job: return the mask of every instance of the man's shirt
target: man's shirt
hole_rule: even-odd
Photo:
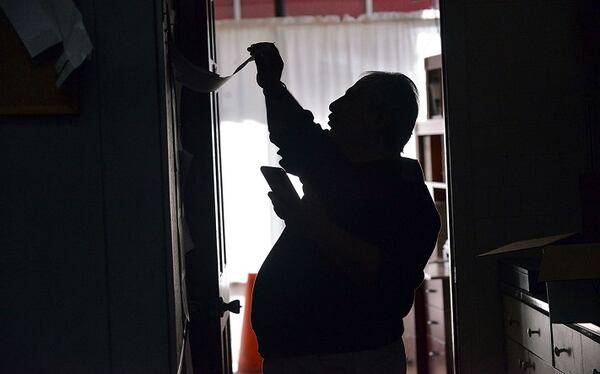
[[[260,352],[265,357],[275,357],[360,351],[383,346],[401,338],[403,331],[402,319],[410,310],[414,297],[414,291],[423,280],[423,270],[434,248],[440,226],[439,215],[423,181],[422,171],[415,160],[403,158],[365,162],[350,162],[332,141],[328,131],[315,124],[311,113],[302,109],[284,87],[265,91],[270,135],[271,141],[280,148],[281,164],[287,171],[300,177],[304,191],[304,200],[319,204],[334,223],[356,237],[377,247],[380,251],[381,265],[375,280],[360,287],[348,277],[347,272],[325,255],[319,244],[286,228],[261,267],[253,290],[252,323],[258,339]]]

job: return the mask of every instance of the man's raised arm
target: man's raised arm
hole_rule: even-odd
[[[313,115],[308,111],[303,109],[281,81],[284,63],[277,49],[273,43],[255,43],[247,49],[254,58],[257,68],[257,82],[264,92],[267,111],[267,118],[271,141],[280,148],[283,157],[288,159],[287,161],[303,158],[299,153],[308,146],[312,148],[322,134],[321,127],[313,122]]]

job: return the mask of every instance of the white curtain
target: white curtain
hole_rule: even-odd
[[[378,13],[357,18],[323,17],[306,17],[217,21],[218,66],[222,75],[231,74],[235,68],[248,57],[247,46],[262,41],[275,42],[286,64],[282,80],[302,105],[313,112],[318,123],[327,124],[328,104],[339,97],[366,71],[377,70],[401,72],[414,80],[421,94],[421,107],[419,118],[424,119],[426,115],[424,57],[440,54],[439,20],[422,12],[410,13]],[[226,218],[229,222],[226,228],[231,280],[244,280],[248,272],[256,272],[280,230],[279,223],[264,222],[265,210],[270,211],[270,202],[266,196],[267,188],[257,167],[269,163],[274,164],[273,151],[269,149],[265,125],[266,121],[264,98],[255,81],[256,68],[251,64],[220,89],[220,111],[223,132],[222,139]],[[405,156],[414,157],[415,151],[414,143],[410,142],[405,148]],[[252,208],[248,209],[248,202],[252,202]]]
[[[366,71],[375,70],[402,72],[415,81],[421,92],[425,92],[424,58],[441,52],[438,19],[422,19],[422,12],[405,14],[401,13],[377,13],[357,18],[323,17],[304,17],[245,20],[240,21],[230,20],[217,22],[218,65],[222,74],[230,74],[236,66],[248,57],[246,47],[260,41],[275,42],[286,64],[282,79],[301,104],[312,111],[318,123],[325,123],[328,113],[328,104],[341,95]],[[225,121],[241,122],[245,119],[265,123],[264,101],[260,90],[255,81],[255,69],[252,64],[221,89],[221,118]]]

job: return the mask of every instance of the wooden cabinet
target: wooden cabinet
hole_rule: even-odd
[[[504,318],[505,334],[514,341],[543,359],[550,362],[552,361],[552,354],[550,328],[550,322],[548,316],[521,302],[505,295],[504,300]]]
[[[450,287],[449,276],[425,280],[421,288],[423,292],[425,333],[426,337],[425,342],[426,343],[425,350],[427,357],[427,369],[429,374],[449,374],[453,373],[451,334],[450,293]]]
[[[407,316],[403,319],[404,325],[404,329],[403,340],[405,348],[407,367],[407,374],[418,374],[417,349],[417,330],[415,316],[415,310],[414,305],[413,307]]]
[[[448,361],[449,357],[446,348],[446,344],[430,336],[427,336],[427,368],[429,374],[445,374],[449,372],[448,369],[449,368]]]
[[[577,325],[550,324],[547,310],[542,310],[512,296],[503,295],[505,348],[506,348],[505,361],[506,372],[510,374],[522,373],[563,374],[600,374],[600,334],[586,330]],[[594,331],[600,331],[596,325]],[[543,306],[543,302],[537,304]],[[530,295],[529,299],[534,299]]]
[[[552,366],[551,362],[546,361],[537,356],[533,352],[528,352],[528,361],[524,364],[524,368],[526,369],[525,373],[536,374],[563,374],[558,370],[557,370]]]
[[[580,334],[574,330],[562,324],[552,324],[553,346],[552,352],[554,356],[555,367],[566,374],[582,374],[582,350]]]
[[[442,225],[433,257],[437,259],[447,259],[447,251],[448,233],[447,227],[446,168],[443,104],[442,65],[441,54],[424,59],[424,64],[426,75],[426,92],[424,96],[427,98],[427,119],[423,121],[418,121],[415,127],[415,140],[417,148],[417,157],[422,168],[426,184],[436,204],[442,221]]]
[[[552,366],[534,354],[510,339],[506,339],[506,372],[509,374],[521,374],[525,373],[532,374],[560,374],[560,372],[552,367]]]
[[[600,374],[600,343],[584,335],[581,335],[582,347],[582,365],[584,374]]]
[[[425,280],[423,284],[424,300],[425,304],[431,306],[442,309],[444,308],[444,285],[445,279],[441,278],[439,279]]]
[[[527,349],[547,362],[552,362],[552,350],[549,317],[524,304],[521,304],[524,322],[521,330],[522,336],[522,345]]]
[[[427,111],[427,117],[430,119],[434,119],[443,118],[443,96],[442,73],[442,62],[441,55],[437,55],[426,58],[424,62],[426,71]]]
[[[449,300],[449,279],[446,275],[425,280],[415,293],[415,303],[410,313],[404,319],[405,332],[403,337],[407,356],[407,374],[453,374],[451,335],[451,321]]]
[[[416,123],[415,133],[417,148],[417,157],[423,170],[425,182],[437,207],[442,223],[436,246],[425,272],[430,275],[415,292],[415,302],[412,311],[404,320],[405,328],[404,339],[407,355],[407,374],[453,374],[453,359],[451,339],[450,296],[450,286],[446,246],[448,241],[446,191],[446,168],[445,159],[443,105],[442,72],[441,55],[426,58],[424,64],[427,80],[426,92],[427,104],[427,119]]]
[[[451,322],[447,320],[444,310],[433,306],[428,306],[425,310],[425,321],[426,335],[431,337],[439,341],[445,342],[448,334],[449,333],[446,331],[447,323]]]
[[[528,361],[528,351],[521,346],[510,339],[506,339],[505,343],[506,353],[506,370],[507,374],[522,374],[523,372],[524,363]]]
[[[516,300],[507,296],[503,296],[503,304],[504,312],[503,316],[504,326],[504,331],[505,335],[514,341],[521,343],[521,331],[523,324],[523,319],[521,315],[521,309],[519,306],[519,302]]]

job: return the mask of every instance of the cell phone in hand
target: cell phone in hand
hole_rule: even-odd
[[[300,197],[293,186],[287,174],[283,169],[278,167],[262,166],[260,169],[268,184],[273,192],[277,194],[280,198],[284,200],[292,203],[300,201]]]

